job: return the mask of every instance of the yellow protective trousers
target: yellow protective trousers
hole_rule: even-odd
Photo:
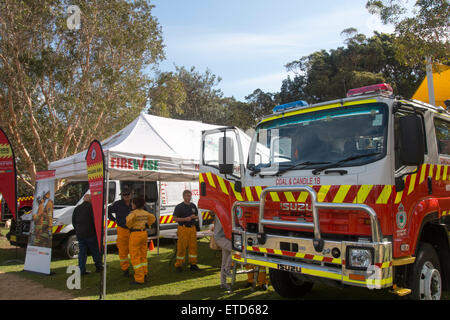
[[[147,238],[148,236],[146,231],[136,231],[130,233],[129,249],[131,261],[134,271],[134,278],[136,282],[140,283],[144,283],[144,277],[148,274],[147,253]]]
[[[183,265],[185,261],[186,248],[188,248],[189,263],[192,265],[197,265],[197,232],[195,226],[188,227],[184,226],[178,226],[178,232],[177,251],[175,267],[179,267]]]
[[[126,271],[129,267],[130,265],[129,256],[128,258],[129,252],[129,243],[130,233],[129,229],[123,228],[119,226],[117,226],[117,236],[116,245],[118,249],[119,253],[120,265],[122,271]]]
[[[267,283],[266,267],[260,267],[258,275],[258,285],[268,284]],[[249,283],[253,283],[254,279],[254,272],[250,272],[246,275],[248,275],[248,281]],[[257,267],[253,265],[247,265],[244,267],[248,270],[253,270]]]

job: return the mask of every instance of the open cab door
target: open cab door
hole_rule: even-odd
[[[242,183],[244,180],[245,174],[244,155],[242,146],[242,142],[247,143],[247,141],[242,141],[245,137],[240,130],[234,127],[226,127],[222,128],[203,131],[202,136],[200,168],[200,197],[198,205],[199,210],[207,210],[212,212],[219,218],[227,238],[231,240],[231,224],[232,226],[231,212],[234,201],[243,201],[243,192]]]
[[[245,174],[245,169],[241,138],[238,129],[235,127],[225,127],[220,129],[207,130],[202,132],[202,144],[201,157],[200,172],[213,174],[233,183],[236,189],[242,189],[242,180]],[[237,192],[241,192],[241,190],[236,190]],[[200,186],[202,192],[202,186]]]

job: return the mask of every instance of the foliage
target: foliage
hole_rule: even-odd
[[[311,103],[345,97],[349,89],[382,82],[387,82],[392,85],[396,93],[408,98],[412,96],[423,77],[425,72],[421,65],[416,65],[412,67],[403,65],[397,58],[396,53],[398,49],[394,43],[395,38],[393,35],[376,33],[370,39],[362,34],[358,34],[356,29],[347,29],[342,32],[347,36],[345,42],[347,46],[327,51],[321,50],[286,64],[287,70],[294,72],[294,78],[289,77],[283,81],[280,94],[281,103],[297,100],[306,100]]]
[[[78,152],[86,148],[94,138],[102,140],[133,119],[146,105],[146,94],[149,84],[148,76],[144,75],[143,70],[152,66],[164,57],[160,26],[151,13],[153,6],[147,1],[105,0],[89,1],[85,0],[69,1],[46,0],[40,1],[18,0],[5,0],[0,3],[0,87],[0,123],[12,140],[18,162],[18,169],[22,182],[33,188],[36,171],[45,170],[50,162]],[[78,26],[75,11],[68,11],[69,5],[77,5],[80,10]]]
[[[371,13],[379,16],[384,23],[391,23],[395,26],[396,42],[398,49],[396,53],[399,60],[410,65],[414,65],[425,62],[425,58],[429,56],[434,62],[448,63],[450,59],[450,36],[449,32],[450,10],[450,4],[448,0],[417,0],[414,4],[414,9],[412,13],[408,12],[409,1],[389,0],[368,0],[366,6]]]

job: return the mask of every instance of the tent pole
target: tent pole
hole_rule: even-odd
[[[434,106],[436,106],[435,97],[434,87],[433,76],[432,64],[432,60],[429,56],[426,60],[427,60],[426,67],[427,79],[428,89],[429,99],[429,103]]]
[[[107,159],[106,166],[106,196],[104,204],[104,216],[103,220],[104,222],[103,226],[104,232],[104,253],[103,260],[104,258],[103,267],[103,282],[102,280],[103,286],[102,291],[101,298],[103,301],[106,297],[106,272],[107,250],[107,235],[108,227],[107,229],[108,223],[107,224],[108,213],[107,215],[108,210],[109,188],[109,151],[106,158]]]
[[[161,188],[161,182],[159,181],[157,181],[158,185],[158,197],[156,205],[157,209],[157,217],[158,221],[157,226],[157,253],[159,256],[160,240],[160,206]]]

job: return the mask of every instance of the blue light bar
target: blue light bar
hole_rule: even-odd
[[[298,101],[297,101],[281,105],[277,106],[273,109],[273,113],[275,113],[283,110],[292,108],[297,107],[304,107],[308,106],[308,103],[306,101],[300,100]]]

